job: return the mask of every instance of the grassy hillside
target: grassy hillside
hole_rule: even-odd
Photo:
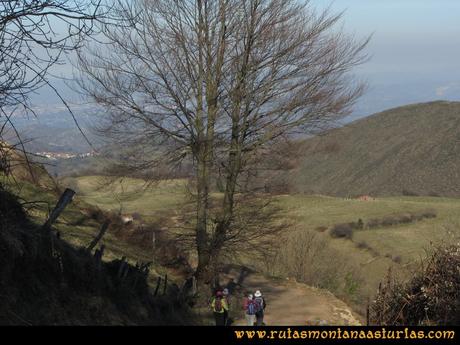
[[[311,194],[321,194],[341,196],[351,196],[365,194],[385,196],[414,195],[460,197],[460,102],[439,102],[411,105],[389,110],[355,122],[342,128],[333,130],[320,137],[305,141],[299,168],[292,175],[294,189]]]
[[[460,219],[460,199],[432,197],[384,197],[371,201],[348,200],[343,198],[320,196],[308,196],[299,194],[278,196],[277,200],[291,226],[285,230],[284,238],[279,240],[279,255],[260,261],[246,263],[262,272],[282,278],[290,277],[317,287],[325,288],[354,305],[361,312],[367,297],[372,297],[390,267],[399,277],[408,278],[432,245],[459,239]],[[168,226],[167,219],[180,212],[186,189],[184,180],[162,182],[144,190],[143,180],[129,179],[119,180],[109,188],[104,186],[105,178],[93,176],[65,180],[78,189],[81,200],[108,210],[117,209],[120,200],[126,212],[137,212],[153,222],[163,217],[163,225]],[[400,224],[389,227],[355,230],[352,239],[335,239],[330,236],[330,229],[336,224],[356,221],[360,218],[366,223],[372,219],[383,219],[388,216],[420,212],[431,210],[436,214],[436,218],[420,220],[409,224]]]

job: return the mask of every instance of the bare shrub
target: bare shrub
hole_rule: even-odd
[[[142,221],[142,215],[140,213],[136,212],[134,212],[133,214],[132,212],[132,217],[134,221]]]
[[[366,225],[368,229],[372,229],[377,228],[381,226],[381,221],[378,219],[370,219],[367,223]]]
[[[392,261],[398,264],[401,264],[402,262],[402,257],[398,255],[392,257]]]
[[[356,243],[356,247],[359,249],[369,249],[370,247],[367,242],[363,241],[358,241],[360,242]]]
[[[422,216],[425,218],[430,219],[436,218],[437,216],[437,214],[435,210],[426,210],[422,212],[421,215]]]
[[[90,207],[83,210],[84,214],[85,214],[91,219],[96,221],[100,223],[102,223],[106,220],[107,216],[102,210],[96,207]]]
[[[392,216],[388,216],[382,219],[381,225],[384,227],[389,227],[394,226],[399,224],[399,222],[397,218]]]
[[[353,235],[353,228],[349,225],[351,224],[336,224],[330,231],[330,236],[334,238],[341,238],[352,239]]]
[[[402,224],[408,224],[413,222],[413,218],[414,219],[412,214],[408,213],[409,214],[403,214],[399,216],[398,217],[398,222]]]
[[[444,248],[437,248],[424,265],[408,283],[403,284],[394,279],[390,271],[384,284],[380,286],[378,294],[370,310],[371,323],[375,325],[458,325],[460,321],[460,276],[458,270],[460,266],[460,245],[455,245]]]
[[[359,301],[365,298],[366,288],[360,263],[348,260],[347,254],[337,250],[335,247],[330,245],[330,241],[321,236],[317,232],[311,231],[294,231],[280,238],[280,246],[275,254],[266,257],[266,260],[254,263],[255,268],[273,276],[285,278],[288,277],[293,277],[298,281],[316,287],[329,290],[340,298],[353,304],[359,310]]]

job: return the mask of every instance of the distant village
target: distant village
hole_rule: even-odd
[[[82,158],[86,158],[95,156],[96,154],[95,152],[91,152],[78,154],[72,153],[52,152],[39,152],[35,155],[42,157],[52,160],[67,159]]]

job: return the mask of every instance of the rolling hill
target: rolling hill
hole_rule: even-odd
[[[330,131],[302,143],[301,155],[298,167],[292,173],[292,186],[295,191],[312,194],[322,194],[347,197],[367,194],[379,196],[414,195],[460,197],[460,102],[437,101],[429,103],[410,105],[388,110]]]

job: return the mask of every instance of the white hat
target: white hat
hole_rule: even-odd
[[[257,290],[254,295],[256,297],[261,297],[262,295],[262,293],[258,290]]]

